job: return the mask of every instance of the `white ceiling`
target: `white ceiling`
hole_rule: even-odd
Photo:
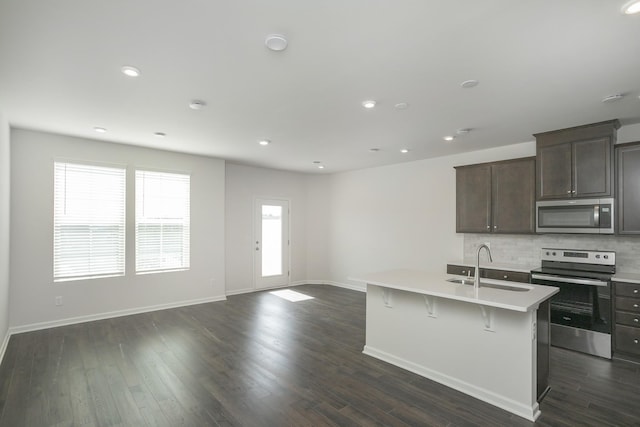
[[[326,173],[427,158],[534,140],[531,134],[617,118],[624,124],[640,123],[640,15],[626,16],[619,11],[625,0],[270,0],[0,0],[0,107],[12,126],[218,157],[241,163],[305,172],[319,172],[312,161],[322,161]],[[290,40],[287,50],[273,53],[263,45],[266,35],[280,32]],[[143,72],[139,78],[126,77],[119,71],[122,65],[134,65]],[[447,144],[442,138],[462,127],[474,131]],[[203,99],[209,106],[198,112],[187,107],[192,99]],[[602,104],[602,97],[617,93],[626,95],[621,101]],[[460,83],[471,78],[481,81],[476,88],[462,89]],[[365,98],[378,101],[375,110],[365,110],[360,104]],[[262,137],[273,142],[265,148],[256,143]],[[394,109],[395,103],[408,102],[407,110]],[[95,125],[108,129],[107,134],[96,134]],[[164,140],[153,136],[154,132],[166,132]],[[399,150],[406,147],[412,151],[402,155]]]

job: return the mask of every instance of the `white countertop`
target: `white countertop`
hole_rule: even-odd
[[[617,273],[613,276],[612,277],[612,281],[629,283],[640,284],[640,273]]]
[[[491,288],[481,286],[476,297],[473,286],[448,282],[446,280],[450,278],[459,278],[461,277],[448,274],[406,269],[397,269],[358,275],[348,279],[388,288],[462,301],[487,306],[522,312],[526,312],[537,308],[539,304],[559,291],[557,287],[527,284],[499,280],[483,279],[480,282],[529,289],[527,292],[522,292]]]
[[[481,260],[480,267],[481,268],[499,270],[506,270],[518,272],[529,273],[534,269],[539,268],[541,264],[533,265],[529,265],[502,263],[495,263],[489,262],[485,260]],[[466,259],[461,261],[459,260],[446,263],[452,265],[457,265],[469,267],[475,267],[475,260]],[[484,254],[482,257],[485,258]]]

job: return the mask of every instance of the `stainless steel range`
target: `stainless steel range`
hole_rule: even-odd
[[[560,292],[551,298],[550,304],[551,318],[551,345],[562,347],[611,359],[611,334],[612,316],[611,293],[611,277],[615,272],[615,252],[607,251],[575,250],[542,248],[542,267],[531,272],[532,283],[560,287]]]

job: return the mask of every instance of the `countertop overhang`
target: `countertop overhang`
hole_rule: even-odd
[[[469,303],[515,311],[524,312],[537,309],[539,304],[559,292],[559,288],[551,286],[537,285],[490,279],[481,279],[481,283],[493,284],[528,289],[530,291],[522,292],[484,287],[480,287],[476,296],[473,285],[448,282],[447,279],[461,277],[448,274],[409,269],[396,269],[357,275],[348,278],[351,280],[377,286],[431,296],[463,301]]]

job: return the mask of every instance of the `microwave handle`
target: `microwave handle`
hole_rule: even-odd
[[[595,228],[600,226],[600,213],[599,215],[600,206],[601,205],[597,204],[594,207],[594,213],[593,215]]]

